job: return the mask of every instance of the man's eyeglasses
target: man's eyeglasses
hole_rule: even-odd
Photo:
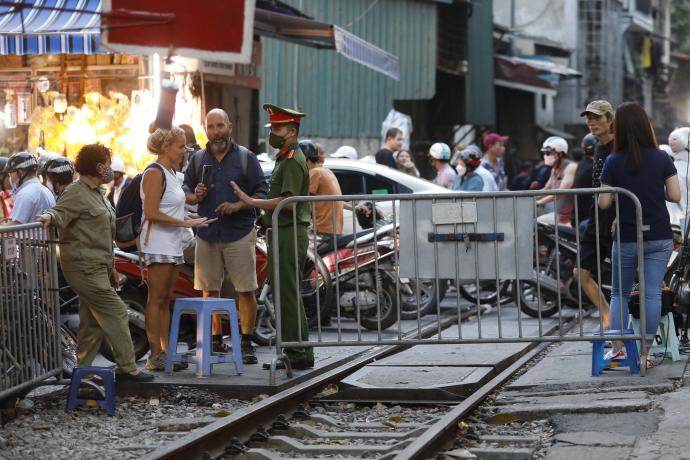
[[[542,153],[547,156],[556,155],[558,154],[558,152],[554,150],[543,150]]]

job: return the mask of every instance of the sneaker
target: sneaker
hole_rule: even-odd
[[[116,382],[130,382],[137,383],[150,382],[155,379],[154,375],[146,372],[140,371],[135,372],[137,373],[116,373]]]
[[[291,368],[293,370],[304,370],[309,369],[314,367],[314,361],[300,358],[295,358],[290,360]],[[277,361],[276,369],[285,369],[285,362],[281,359]],[[263,363],[263,370],[270,370],[270,363]]]
[[[624,348],[621,349],[617,351],[612,348],[606,352],[604,356],[604,360],[611,361],[615,360],[624,359],[626,358],[626,353]]]
[[[242,359],[244,364],[257,364],[258,362],[255,350],[250,341],[241,341],[241,347]]]
[[[212,344],[212,353],[230,353],[232,348],[223,342],[220,342],[214,341]]]
[[[150,356],[147,360],[145,367],[146,370],[155,371],[165,371],[166,364],[167,360],[167,354],[164,352],[160,352],[154,356]],[[189,368],[187,362],[174,362],[173,365],[173,371],[177,371]]]

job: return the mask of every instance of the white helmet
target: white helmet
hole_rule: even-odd
[[[690,127],[682,127],[676,129],[669,134],[668,144],[674,154],[678,154],[682,151],[687,150],[689,147],[688,143],[690,134]]]
[[[567,142],[564,138],[557,136],[551,136],[545,140],[542,146],[541,150],[542,152],[549,151],[555,151],[563,154],[567,154],[568,150],[568,146]]]
[[[430,147],[429,154],[431,157],[440,160],[449,161],[451,156],[451,152],[450,148],[447,144],[438,142],[440,143],[435,143]]]
[[[126,172],[125,169],[125,165],[123,161],[118,157],[113,157],[111,163],[111,169],[115,172],[119,172],[123,174]]]
[[[335,153],[329,155],[334,158],[342,158],[354,160],[358,160],[358,154],[357,150],[353,147],[345,145],[338,148]]]

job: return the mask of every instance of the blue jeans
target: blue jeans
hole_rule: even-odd
[[[673,243],[671,239],[665,240],[645,241],[643,246],[644,256],[645,302],[646,335],[649,343],[656,333],[660,319],[661,307],[661,291],[668,262],[673,249]],[[627,326],[628,312],[628,303],[637,268],[638,246],[636,242],[621,242],[620,258],[621,268],[621,279],[619,284],[618,267],[618,252],[617,243],[615,240],[612,247],[612,291],[610,309],[611,329],[622,329]],[[620,312],[622,308],[624,327],[620,324],[621,317]],[[622,287],[622,299],[620,287]]]

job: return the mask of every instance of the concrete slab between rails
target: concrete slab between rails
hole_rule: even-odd
[[[515,358],[525,353],[529,347],[529,343],[506,343],[419,345],[368,365],[341,381],[347,388],[327,399],[341,399],[365,401],[455,401],[468,396],[477,388],[507,367]],[[483,338],[497,337],[499,333],[496,310],[485,315],[481,326]],[[462,338],[477,338],[478,328],[476,319],[462,324]],[[538,331],[538,321],[526,318],[523,322],[523,331],[526,336],[536,335]],[[517,321],[503,323],[501,331],[505,338],[519,333]],[[542,325],[545,332],[551,333],[557,325],[557,321],[549,320]],[[443,339],[450,339],[459,335],[455,327],[443,332]],[[504,321],[517,319],[516,311],[504,311]]]

